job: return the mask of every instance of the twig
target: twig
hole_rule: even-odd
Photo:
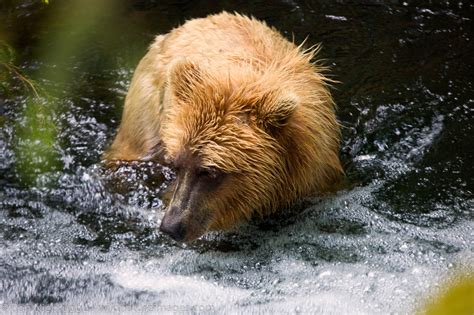
[[[39,95],[34,85],[31,81],[21,74],[17,67],[13,65],[6,63],[0,63],[11,72],[15,74],[16,76],[20,78],[20,79],[23,83],[24,84],[30,87],[30,88],[38,99],[39,97]]]

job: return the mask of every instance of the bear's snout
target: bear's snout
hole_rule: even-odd
[[[203,209],[197,208],[193,210],[189,209],[184,210],[180,207],[171,205],[166,212],[159,227],[160,231],[169,236],[174,240],[178,242],[191,242],[204,234],[207,230],[209,223],[205,218],[206,216],[201,213]]]
[[[166,214],[160,226],[160,231],[168,235],[174,240],[179,242],[184,240],[185,239],[186,231],[184,226],[182,222],[174,220],[169,220],[167,215],[166,217]]]
[[[215,179],[201,174],[194,168],[188,166],[177,173],[177,177],[175,181],[173,194],[162,220],[160,227],[160,231],[168,235],[176,241],[181,242],[191,242],[205,234],[211,225],[211,219],[213,215],[207,205],[209,202],[209,193],[218,187],[221,181]]]

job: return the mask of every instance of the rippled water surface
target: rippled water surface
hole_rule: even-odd
[[[473,266],[474,115],[472,23],[474,8],[468,1],[426,6],[424,2],[372,1],[260,1],[249,3],[174,1],[129,1],[99,12],[96,22],[78,28],[75,24],[84,13],[71,0],[62,5],[9,1],[0,5],[1,19],[6,22],[0,33],[16,51],[15,65],[46,90],[33,104],[30,92],[15,77],[5,82],[9,90],[0,99],[0,313],[20,311],[54,313],[69,311],[100,312],[216,312],[228,311],[366,314],[409,313],[453,271]],[[335,79],[341,82],[333,89],[344,138],[341,151],[351,186],[333,196],[308,198],[280,216],[260,222],[253,222],[227,232],[213,233],[186,247],[171,241],[155,229],[162,216],[160,194],[173,176],[172,171],[159,165],[141,164],[120,167],[113,175],[99,166],[100,156],[118,126],[123,101],[134,67],[155,34],[166,32],[188,19],[224,9],[250,14],[264,20],[295,40],[324,44],[321,54]]]

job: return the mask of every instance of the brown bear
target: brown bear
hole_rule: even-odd
[[[335,106],[327,86],[329,81],[321,72],[321,67],[310,62],[318,49],[304,49],[285,39],[280,33],[254,18],[224,12],[219,14],[192,20],[164,35],[158,36],[136,69],[126,98],[122,121],[114,142],[104,156],[105,161],[162,159],[176,169],[176,178],[171,199],[159,229],[178,241],[189,242],[212,230],[229,228],[255,215],[264,216],[289,205],[300,197],[327,192],[340,179],[343,172],[338,155],[340,130],[335,114]]]

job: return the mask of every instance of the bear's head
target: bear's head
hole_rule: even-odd
[[[295,139],[304,128],[304,113],[297,113],[298,95],[287,89],[280,76],[271,71],[259,71],[248,65],[238,65],[228,68],[211,67],[212,71],[187,59],[174,63],[169,72],[167,87],[168,100],[164,109],[165,117],[162,128],[161,136],[166,158],[176,171],[176,180],[172,186],[173,194],[159,228],[177,241],[190,242],[210,230],[228,228],[255,215],[262,215],[293,200],[301,192],[309,189],[311,183],[303,181],[297,184],[292,176],[304,177],[306,158],[299,156],[309,153],[294,145]],[[294,175],[289,156],[293,156],[300,172]],[[305,142],[315,139],[296,139]]]

